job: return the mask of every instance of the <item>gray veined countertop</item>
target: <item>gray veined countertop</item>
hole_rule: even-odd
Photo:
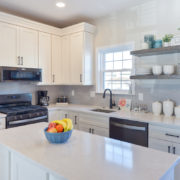
[[[178,164],[180,160],[178,156],[131,144],[82,132],[74,130],[71,139],[65,144],[57,145],[49,144],[45,137],[43,130],[49,124],[45,123],[39,123],[37,124],[30,125],[4,130],[0,131],[0,143],[9,149],[16,152],[31,161],[53,173],[68,180],[107,180],[111,179],[124,180],[168,180],[168,174],[173,173],[174,167]]]

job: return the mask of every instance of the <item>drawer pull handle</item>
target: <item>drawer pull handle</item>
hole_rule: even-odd
[[[177,148],[173,147],[173,154],[176,154],[176,149]]]
[[[178,138],[180,137],[178,135],[174,135],[166,133],[165,135],[168,136]]]
[[[89,128],[89,133],[91,133],[91,128]]]
[[[168,146],[168,153],[170,153],[170,146]]]

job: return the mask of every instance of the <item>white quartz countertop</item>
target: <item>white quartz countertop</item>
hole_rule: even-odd
[[[174,168],[179,161],[179,157],[174,155],[135,145],[94,135],[87,133],[74,130],[71,139],[65,144],[55,145],[49,144],[45,137],[43,130],[47,125],[47,123],[39,123],[37,124],[29,125],[0,131],[0,144],[3,144],[11,150],[17,152],[33,162],[37,163],[37,165],[47,169],[50,172],[60,176],[67,180],[107,180],[111,179],[124,180],[160,180],[164,179],[165,175]]]
[[[47,107],[50,110],[54,110],[58,109],[83,113],[87,113],[96,115],[100,116],[113,117],[120,118],[124,119],[137,121],[146,122],[150,124],[161,125],[174,128],[180,128],[180,118],[176,118],[175,116],[169,117],[165,117],[164,115],[156,116],[151,113],[135,112],[130,112],[126,111],[114,110],[117,112],[109,113],[103,113],[90,111],[93,109],[100,108],[100,107],[95,106],[79,105],[71,104],[64,106],[60,106],[53,104],[51,104],[51,105]]]

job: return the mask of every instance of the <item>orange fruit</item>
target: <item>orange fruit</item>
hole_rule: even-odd
[[[58,133],[63,132],[64,129],[62,125],[61,124],[57,124],[59,125],[56,125],[56,129]]]

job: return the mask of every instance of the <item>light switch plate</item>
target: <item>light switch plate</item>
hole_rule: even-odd
[[[76,91],[72,90],[72,96],[75,96],[75,92]]]
[[[139,101],[143,101],[144,100],[144,96],[143,93],[138,93],[138,97]]]

